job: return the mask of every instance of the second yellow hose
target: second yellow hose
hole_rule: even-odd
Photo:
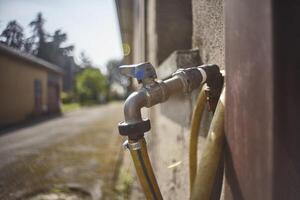
[[[204,89],[201,89],[201,90],[197,98],[195,107],[193,112],[191,124],[190,140],[189,153],[189,163],[190,183],[190,192],[191,192],[194,182],[196,176],[197,166],[197,153],[198,139],[199,131],[201,120],[206,102],[206,97]]]
[[[197,175],[193,186],[193,190],[191,196],[191,200],[209,200],[211,196],[212,191],[219,162],[221,157],[221,153],[224,145],[225,136],[224,131],[224,119],[225,97],[225,89],[223,89],[221,96],[219,101],[213,118],[207,138],[203,153],[202,153],[199,166],[198,165]]]

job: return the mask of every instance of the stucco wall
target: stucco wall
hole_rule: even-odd
[[[173,109],[173,115],[177,115],[178,111],[175,102],[156,106],[150,109],[151,126],[152,126],[151,132],[147,136],[149,150],[155,173],[164,199],[187,199],[189,187],[188,182],[188,165],[187,161],[188,143],[187,139],[189,119],[192,99],[189,96],[183,97],[174,98],[174,101],[181,104],[184,112],[182,116],[176,118],[182,121],[179,123],[173,121],[165,115],[161,113],[164,106],[168,109],[170,105]],[[176,50],[185,49],[190,49],[192,45],[192,12],[191,1],[171,0],[163,1],[153,0],[149,0],[147,10],[147,28],[148,58],[151,63],[160,70],[163,66],[159,65],[164,62],[165,66],[176,65],[176,56],[169,58],[167,57]],[[176,166],[170,168],[170,165],[178,163]],[[169,61],[163,62],[167,59]]]
[[[223,0],[192,0],[193,18],[193,33],[192,42],[193,48],[199,48],[200,55],[204,63],[211,63],[218,64],[224,70],[225,43],[224,28]]]
[[[156,66],[160,64],[174,51],[180,49],[190,49],[192,46],[192,15],[191,0],[162,0],[164,1],[156,0],[148,0],[147,9],[147,27],[146,25],[147,33],[147,42],[148,54],[147,58]]]
[[[4,54],[0,54],[0,96],[1,94],[0,103],[0,126],[5,125],[23,120],[27,117],[33,112],[34,108],[34,80],[37,79],[42,82],[42,106],[46,107],[47,103],[47,70],[34,66],[32,66],[33,64],[19,60],[15,58]]]
[[[197,90],[188,95],[177,95],[170,97],[168,101],[162,104],[158,105],[151,109],[152,115],[151,119],[152,125],[151,133],[149,136],[149,145],[151,149],[151,157],[153,161],[156,175],[163,195],[166,199],[186,199],[189,195],[189,160],[188,160],[190,133],[190,124],[194,103],[199,92],[199,90]],[[161,71],[166,71],[168,66],[174,66],[177,68],[184,66],[190,67],[200,65],[201,61],[199,57],[195,57],[191,56],[199,51],[186,51],[183,56],[181,53],[175,52],[166,60],[162,64],[159,69],[159,77]],[[207,125],[210,119],[209,113],[205,111],[205,120],[202,121],[201,130],[202,134],[199,138],[198,155],[200,155],[205,139],[205,134],[208,129]]]

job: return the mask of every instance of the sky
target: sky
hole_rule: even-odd
[[[106,70],[105,65],[108,60],[113,59],[121,59],[123,55],[122,50],[121,37],[119,31],[118,20],[114,0],[0,0],[0,33],[4,29],[9,21],[16,20],[22,25],[25,30],[25,34],[28,38],[31,30],[28,25],[36,16],[38,12],[42,12],[45,19],[46,19],[45,30],[52,34],[56,29],[61,29],[68,34],[68,39],[66,45],[69,44],[75,45],[74,57],[79,65],[79,53],[83,51],[91,59],[92,63],[101,69],[105,74]]]

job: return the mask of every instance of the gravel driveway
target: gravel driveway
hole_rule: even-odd
[[[70,195],[78,194],[95,199],[109,199],[113,193],[113,186],[121,159],[122,159],[121,140],[117,133],[116,124],[123,118],[122,113],[122,103],[111,103],[106,105],[86,108],[65,114],[64,116],[40,123],[33,126],[20,129],[0,136],[0,199],[37,199],[37,196],[45,195],[48,193],[53,196]]]

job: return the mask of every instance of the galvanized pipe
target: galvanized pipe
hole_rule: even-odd
[[[171,95],[178,93],[182,93],[187,92],[191,89],[189,83],[190,79],[183,71],[173,75],[172,77],[166,80],[159,82],[154,82],[150,84],[143,87],[138,91],[134,92],[126,99],[124,109],[125,123],[136,123],[142,121],[141,112],[141,108],[145,107],[149,108],[159,103],[165,102]],[[198,79],[201,80],[199,84],[200,85],[203,79],[200,73]]]

